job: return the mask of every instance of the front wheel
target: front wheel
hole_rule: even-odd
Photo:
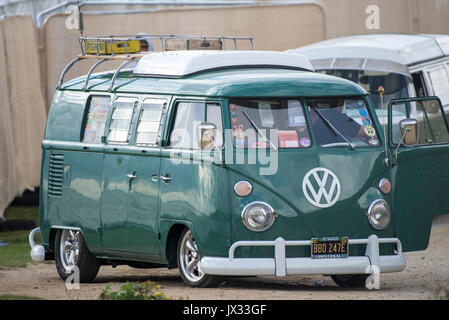
[[[208,275],[203,273],[199,270],[198,265],[200,258],[197,246],[192,233],[187,227],[183,232],[178,243],[177,256],[178,267],[181,276],[185,284],[191,287],[213,287],[219,284],[221,281],[220,277]]]
[[[62,280],[66,280],[78,267],[79,275],[79,281],[82,283],[90,282],[94,280],[100,267],[100,262],[89,251],[85,243],[83,236],[79,230],[58,230],[55,239],[55,260],[58,273]]]
[[[353,275],[332,275],[331,277],[335,283],[341,287],[351,288],[355,288],[366,287],[366,281],[369,276],[369,274],[355,274]]]

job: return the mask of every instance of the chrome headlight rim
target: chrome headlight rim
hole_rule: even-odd
[[[245,227],[250,230],[256,232],[260,232],[268,230],[273,224],[276,218],[276,214],[274,210],[268,203],[261,201],[255,201],[246,205],[243,209],[241,215],[242,221]],[[247,215],[250,209],[256,206],[260,206],[264,207],[268,210],[269,216],[267,219],[266,223],[261,227],[254,227],[248,223],[247,219]]]
[[[375,199],[370,205],[366,213],[367,218],[369,223],[374,229],[379,230],[383,230],[389,226],[391,221],[391,209],[388,203],[388,202],[383,199]],[[385,223],[381,225],[376,225],[373,221],[373,216],[374,212],[373,211],[378,204],[383,204],[386,208],[388,213],[387,217],[388,217],[387,223]]]

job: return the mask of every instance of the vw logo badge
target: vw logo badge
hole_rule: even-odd
[[[319,167],[320,168],[314,168],[307,172],[303,179],[302,186],[303,192],[307,200],[313,205],[320,208],[327,208],[332,206],[338,201],[340,194],[340,183],[337,177],[333,172],[328,169]]]

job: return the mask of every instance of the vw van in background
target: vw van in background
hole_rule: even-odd
[[[287,51],[301,54],[307,57],[317,72],[323,73],[340,77],[353,81],[366,89],[377,113],[381,122],[386,122],[387,112],[386,107],[382,110],[383,104],[387,105],[393,99],[399,99],[411,97],[418,97],[439,96],[447,116],[449,112],[449,35],[431,34],[365,34],[337,38],[323,41]],[[395,124],[393,130],[394,137],[400,137],[398,122],[406,116],[403,109],[398,107],[393,110],[393,117]],[[411,117],[420,118],[420,111],[413,108]],[[384,97],[378,93],[381,85],[384,91]]]
[[[178,268],[183,281],[190,287],[216,286],[226,276],[239,276],[311,274],[329,275],[340,286],[365,286],[371,275],[405,270],[404,251],[424,250],[428,244],[432,220],[435,215],[448,212],[449,168],[449,128],[439,98],[404,99],[399,102],[408,117],[417,105],[446,126],[433,133],[436,139],[433,145],[423,143],[417,119],[406,117],[398,123],[401,135],[398,141],[385,135],[367,91],[356,83],[337,77],[315,73],[308,59],[292,53],[231,50],[168,51],[145,53],[131,53],[99,52],[100,44],[126,49],[134,38],[80,38],[82,55],[74,59],[63,72],[50,109],[43,143],[40,209],[40,227],[30,233],[31,255],[36,262],[55,258],[58,273],[63,280],[77,272],[81,282],[93,281],[102,265],[126,265],[149,268],[163,266]],[[87,75],[62,83],[65,74],[76,61],[91,58],[97,60]],[[124,59],[117,70],[93,74],[94,67],[109,59]],[[182,37],[164,37],[164,45],[171,40],[189,41]],[[86,42],[95,48],[92,56],[84,51]],[[42,245],[34,245],[35,232],[40,232]],[[208,48],[207,39],[201,39],[201,48]],[[126,69],[127,65],[136,61],[134,69]]]

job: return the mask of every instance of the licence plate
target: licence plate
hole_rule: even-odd
[[[313,259],[330,258],[347,258],[349,249],[348,244],[348,237],[333,237],[331,238],[325,237],[321,238],[313,238],[311,248],[311,256]]]

